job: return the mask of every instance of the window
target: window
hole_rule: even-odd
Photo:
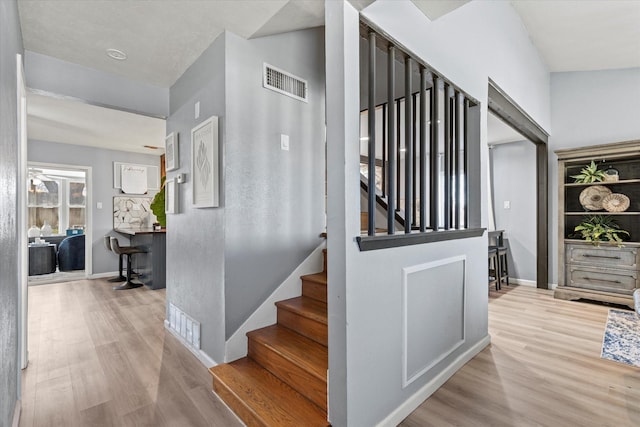
[[[53,234],[59,234],[60,202],[60,182],[55,180],[49,180],[36,177],[29,178],[28,193],[28,225],[40,228],[47,222],[51,227]]]
[[[29,167],[29,179],[27,184],[28,198],[28,227],[42,228],[45,222],[51,226],[52,235],[64,235],[69,228],[84,228],[86,215],[86,191],[85,172],[76,170],[44,169]]]

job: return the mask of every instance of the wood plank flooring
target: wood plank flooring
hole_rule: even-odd
[[[29,287],[29,333],[30,365],[23,373],[23,394],[21,426],[241,426],[240,422],[211,391],[210,377],[205,367],[171,335],[164,330],[165,292],[141,288],[115,293],[104,279]],[[499,292],[492,291],[489,306],[489,322],[492,344],[466,365],[403,422],[401,426],[640,426],[640,369],[600,359],[600,349],[608,308],[592,304],[554,300],[551,292],[516,286],[505,287]]]
[[[114,285],[103,280],[80,280],[71,282],[29,287],[29,366],[23,373],[23,398],[20,427],[52,426],[238,426],[242,425],[224,404],[211,391],[210,376],[205,367],[164,328],[165,308],[165,291],[142,288],[116,292],[110,288]]]
[[[402,423],[402,427],[452,426],[640,426],[640,369],[600,359],[601,344],[609,307],[587,303],[554,300],[552,292],[521,286],[504,286],[500,292],[492,291],[489,304],[489,329],[493,343],[468,363]]]

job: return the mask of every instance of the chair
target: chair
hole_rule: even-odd
[[[132,271],[131,262],[133,255],[146,252],[145,250],[138,247],[131,247],[133,246],[124,247],[120,246],[117,237],[110,237],[110,246],[113,251],[120,256],[125,255],[127,258],[127,271],[126,282],[119,286],[114,286],[113,289],[116,290],[123,290],[136,288],[142,286],[142,283],[133,283],[131,280]]]
[[[85,235],[77,235],[75,236],[66,237],[60,244],[57,251],[58,265],[58,269],[62,272],[64,271],[85,270]]]
[[[489,249],[495,249],[497,253],[497,257],[498,261],[496,267],[496,272],[495,276],[498,282],[497,289],[500,289],[502,282],[505,282],[508,287],[509,285],[508,248],[508,246],[504,244],[503,230],[497,230],[495,231],[489,232]]]
[[[498,279],[499,269],[499,262],[498,253],[497,249],[493,248],[488,248],[488,267],[489,285],[495,282],[496,291],[500,290],[500,280]]]
[[[499,265],[497,278],[500,283],[505,282],[508,287],[509,285],[509,279],[508,256],[508,246],[499,246],[495,249],[497,249],[498,261],[498,265]]]
[[[124,282],[128,279],[123,275],[123,257],[122,255],[118,255],[119,261],[119,275],[116,277],[111,278],[106,281],[110,282]],[[106,235],[105,234],[104,239],[105,246],[109,252],[113,252],[110,241],[112,236]]]

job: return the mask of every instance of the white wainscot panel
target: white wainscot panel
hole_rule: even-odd
[[[458,256],[427,263],[403,268],[402,288],[403,308],[403,388],[409,385],[451,354],[465,342],[465,310],[466,256]]]

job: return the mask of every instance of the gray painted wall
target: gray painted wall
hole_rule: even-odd
[[[91,208],[93,227],[91,239],[93,266],[93,274],[118,271],[118,258],[112,253],[108,253],[104,245],[103,236],[107,234],[113,235],[119,238],[123,244],[129,244],[125,237],[113,232],[113,220],[112,201],[114,196],[122,195],[119,189],[113,188],[113,161],[160,166],[160,157],[152,155],[133,153],[67,144],[30,140],[28,140],[28,162],[41,162],[65,165],[87,166],[92,168],[92,183]],[[97,202],[102,202],[103,208],[99,210],[96,206]],[[148,195],[153,195],[156,191],[150,191]]]
[[[557,157],[553,152],[554,150],[587,146],[640,139],[640,68],[598,71],[551,73],[551,90],[552,94],[551,107],[553,130],[549,140],[549,151],[550,237],[550,246],[551,281],[557,284],[558,240],[557,232],[558,220],[557,194],[558,190],[557,169]]]
[[[273,291],[320,243],[319,235],[324,229],[324,32],[321,28],[247,40],[229,33],[227,39],[226,66],[225,189],[225,275],[226,333],[227,339]],[[263,61],[307,80],[309,102],[305,103],[262,88]],[[290,151],[280,150],[280,134],[290,135]]]
[[[15,404],[18,398],[19,378],[18,353],[18,324],[19,282],[17,212],[18,139],[17,120],[16,54],[22,53],[22,41],[16,1],[0,1],[0,193],[2,197],[0,210],[0,286],[0,426],[9,426],[12,422]]]
[[[186,183],[179,185],[179,214],[167,214],[167,303],[172,303],[201,323],[201,348],[217,362],[223,362],[225,341],[224,328],[224,253],[225,213],[224,172],[220,177],[220,208],[196,209],[192,207],[191,140],[191,129],[214,114],[220,117],[220,150],[224,153],[225,105],[225,44],[226,34],[222,34],[212,43],[198,60],[179,78],[171,89],[172,113],[167,122],[167,133],[176,132],[179,138],[180,168],[166,173],[169,180],[178,173],[185,173],[187,177]],[[200,119],[194,119],[194,105],[200,101]],[[208,75],[208,81],[202,82],[197,76]],[[191,80],[198,80],[199,86],[192,85]],[[173,99],[186,100],[180,105]]]
[[[348,3],[327,1],[325,5],[327,29],[327,117],[328,172],[329,374],[330,420],[334,426],[357,425],[375,425],[380,422],[397,423],[402,419],[390,418],[413,408],[407,400],[438,384],[437,374],[449,375],[457,357],[471,357],[487,340],[486,237],[359,253],[353,239],[359,232],[358,144],[348,142],[358,140],[359,70],[353,58],[358,58],[358,14]],[[486,225],[486,144],[487,86],[489,75],[537,121],[549,128],[549,75],[518,16],[507,2],[471,2],[432,23],[421,14],[412,2],[400,0],[391,2],[375,2],[361,13],[401,42],[482,103],[477,115],[481,133],[475,137],[475,182],[473,198],[483,201],[482,213],[474,206],[477,220]],[[404,389],[402,385],[402,276],[403,268],[465,255],[466,272],[464,321],[466,333],[465,342]],[[447,342],[443,338],[460,334],[438,316],[432,316],[429,321],[442,326],[433,342]],[[443,304],[453,306],[452,294],[442,292]]]
[[[25,56],[25,71],[28,88],[38,89],[57,94],[75,97],[92,103],[120,108],[125,110],[163,117],[167,117],[169,113],[169,89],[135,81],[109,73],[104,72],[34,52],[26,51]]]
[[[536,203],[535,199],[536,189],[536,146],[527,140],[512,143],[495,145],[490,151],[495,212],[495,220],[496,228],[505,230],[504,238],[509,250],[509,272],[511,277],[531,281],[536,281]],[[510,201],[510,209],[504,209],[504,201]]]
[[[320,28],[247,41],[229,32],[219,37],[171,88],[171,109],[167,131],[180,133],[180,169],[168,173],[168,179],[178,173],[187,173],[187,182],[180,186],[180,214],[168,216],[167,227],[168,258],[174,261],[168,264],[167,299],[201,323],[202,350],[219,363],[223,361],[225,342],[262,302],[318,245],[324,222],[324,112],[323,33]],[[190,129],[212,115],[220,116],[221,199],[220,208],[194,209],[192,205]],[[308,80],[310,103],[304,103],[262,88],[262,62],[267,62]],[[280,134],[290,135],[290,151],[280,151]],[[200,102],[200,119],[194,119],[194,104]],[[180,235],[171,232],[179,228]]]

